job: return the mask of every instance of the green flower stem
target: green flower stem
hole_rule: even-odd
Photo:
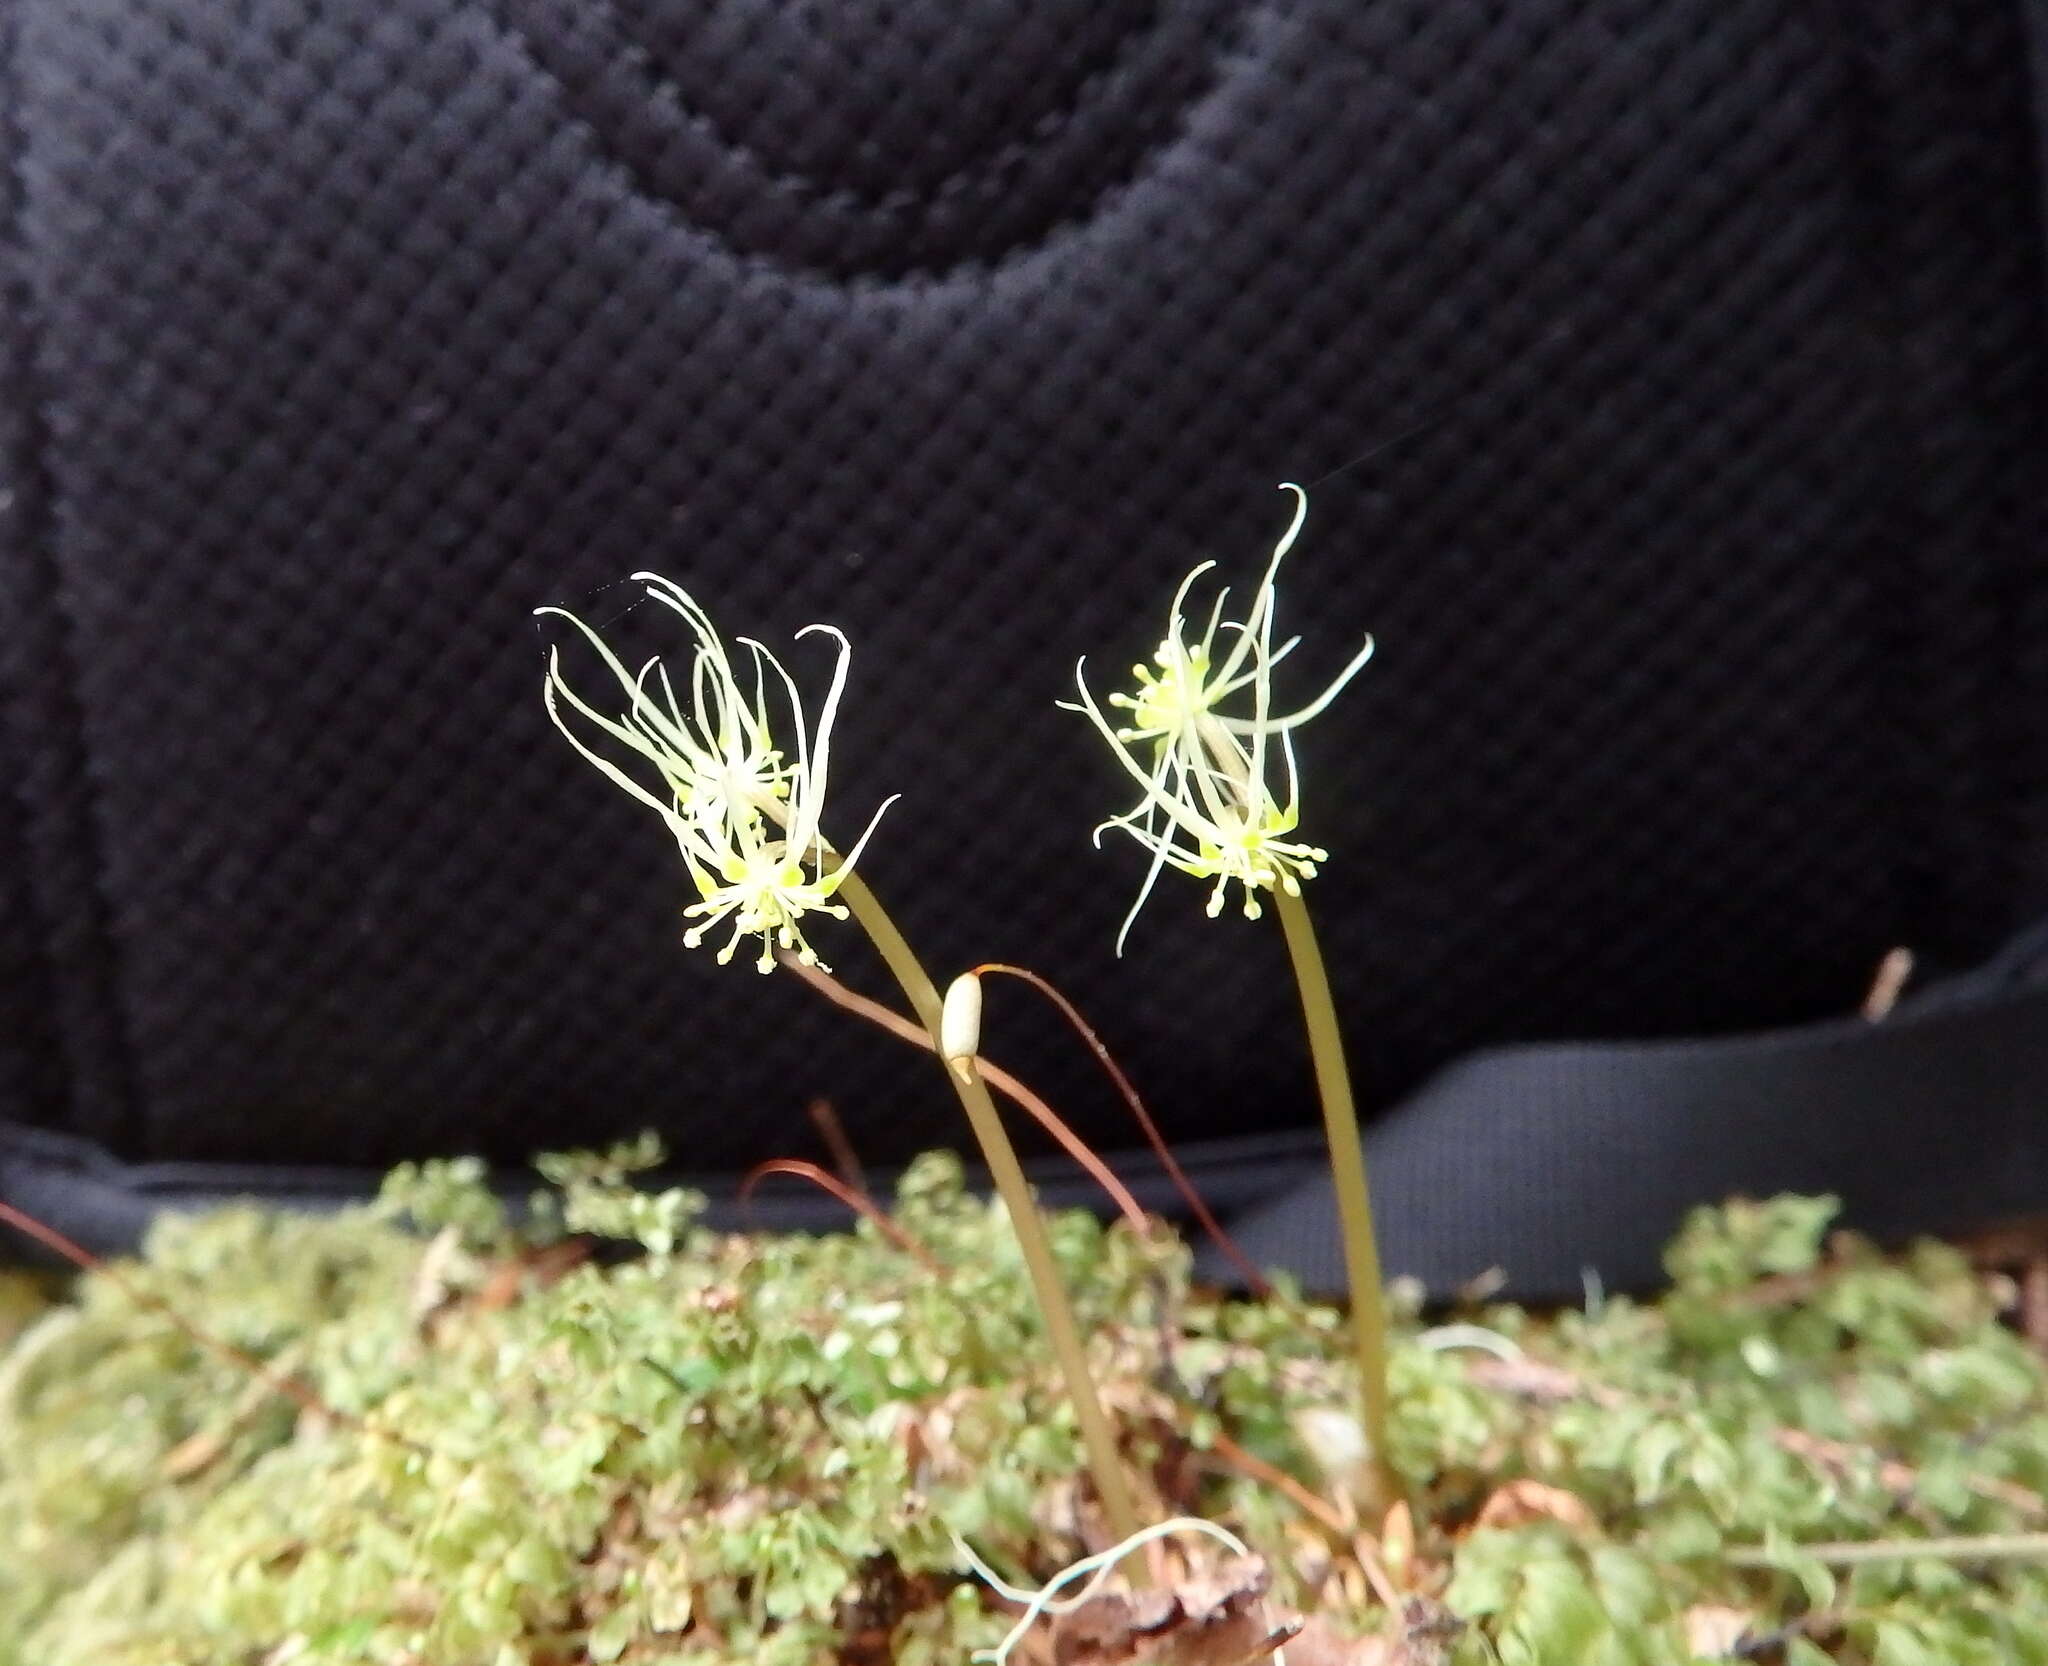
[[[1383,1282],[1372,1218],[1362,1144],[1340,1029],[1323,960],[1308,912],[1301,897],[1276,887],[1272,893],[1296,976],[1323,1111],[1344,1249],[1356,1354],[1362,1378],[1364,1424],[1380,1498],[1366,1502],[1383,1512],[1402,1495],[1388,1455],[1387,1345]]]
[[[978,1071],[946,1068],[1016,1233],[1039,1308],[1074,1406],[1092,1472],[1112,1536],[1119,1542],[1141,1531],[1136,1510],[1120,1464],[1116,1440],[1097,1393],[1074,1316],[1064,1294],[1051,1246],[1018,1158]],[[847,874],[836,892],[871,938],[938,1048],[942,1002],[938,990],[884,909],[858,875]]]

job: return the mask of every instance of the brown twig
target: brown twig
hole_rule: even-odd
[[[1095,1031],[1069,999],[1048,980],[1031,970],[1003,963],[984,963],[974,969],[977,974],[998,973],[1026,982],[1053,1004],[1078,1034],[1119,1091],[1169,1177],[1207,1235],[1240,1272],[1253,1293],[1262,1298],[1271,1295],[1270,1283],[1223,1229],[1177,1161],[1134,1086]]]
[[[1370,1534],[1362,1531],[1353,1534],[1350,1541],[1351,1550],[1376,1596],[1393,1614],[1405,1616],[1407,1606],[1404,1602],[1376,1548]]]
[[[1294,1477],[1244,1448],[1220,1429],[1211,1436],[1210,1450],[1230,1467],[1279,1492],[1350,1549],[1378,1599],[1393,1613],[1401,1613],[1402,1599],[1369,1536],[1356,1530],[1356,1524]]]
[[[1104,1190],[1133,1229],[1142,1234],[1150,1227],[1142,1207],[1095,1153],[1081,1141],[1047,1103],[1008,1072],[982,1058],[978,1066],[981,1078],[1035,1119]],[[883,1005],[852,990],[816,966],[803,965],[792,953],[780,955],[782,965],[837,1005],[864,1018],[898,1038],[933,1053],[937,1049],[926,1029]]]
[[[1902,946],[1893,948],[1883,956],[1879,963],[1861,1009],[1862,1018],[1876,1023],[1887,1017],[1895,1007],[1915,969],[1915,957],[1910,949]]]
[[[1356,1523],[1348,1520],[1332,1505],[1318,1496],[1294,1477],[1247,1450],[1220,1429],[1211,1436],[1210,1448],[1218,1458],[1247,1476],[1281,1492],[1302,1511],[1334,1534],[1345,1537],[1354,1529]]]
[[[815,1164],[796,1159],[772,1159],[758,1165],[746,1175],[737,1193],[738,1200],[743,1206],[760,1180],[778,1174],[804,1179],[824,1190],[875,1226],[890,1242],[935,1275],[943,1277],[947,1269],[929,1251],[883,1211],[866,1194],[836,1178]]]

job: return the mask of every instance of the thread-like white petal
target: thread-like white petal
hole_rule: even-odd
[[[769,971],[777,945],[809,964],[820,964],[799,923],[808,912],[844,919],[847,909],[832,901],[895,799],[885,799],[846,855],[835,853],[820,831],[834,725],[848,677],[850,645],[834,626],[806,627],[836,640],[838,652],[815,725],[807,724],[799,685],[773,652],[752,638],[735,638],[753,661],[750,692],[705,610],[682,588],[654,574],[636,574],[651,598],[682,617],[694,639],[687,709],[659,658],[630,673],[595,630],[561,608],[537,610],[566,617],[589,640],[621,688],[624,710],[617,716],[600,710],[570,687],[561,674],[559,654],[551,649],[543,696],[551,719],[583,756],[629,795],[658,812],[675,838],[699,900],[687,907],[686,946],[699,946],[712,929],[724,923],[732,933],[716,956],[729,963],[745,937],[760,938],[756,966]],[[766,696],[772,681],[786,701],[790,754],[777,745]],[[620,747],[625,757],[607,757],[570,725],[564,706]],[[668,798],[650,789],[626,767],[634,756],[652,765]]]
[[[1113,827],[1138,842],[1151,857],[1138,896],[1117,933],[1119,955],[1164,866],[1215,881],[1207,903],[1211,915],[1222,908],[1229,883],[1242,885],[1245,914],[1257,917],[1259,891],[1276,888],[1295,894],[1327,854],[1291,837],[1299,822],[1300,773],[1290,732],[1322,713],[1372,656],[1370,637],[1314,701],[1280,716],[1273,709],[1272,670],[1300,646],[1298,634],[1275,645],[1278,569],[1306,525],[1307,497],[1301,487],[1287,483],[1296,500],[1290,524],[1276,543],[1244,619],[1223,618],[1226,589],[1218,592],[1199,640],[1188,641],[1186,616],[1196,584],[1215,564],[1204,561],[1186,576],[1173,594],[1166,635],[1149,664],[1135,667],[1135,691],[1116,691],[1099,703],[1087,683],[1085,658],[1075,668],[1079,702],[1059,701],[1060,707],[1084,714],[1109,746],[1118,765],[1140,788],[1136,805],[1096,826],[1094,843]],[[1128,725],[1112,725],[1103,706],[1130,713]],[[1282,795],[1276,800],[1271,780],[1276,747]],[[1215,653],[1219,631],[1232,638],[1220,660]],[[1249,700],[1250,714],[1221,708],[1240,699]]]

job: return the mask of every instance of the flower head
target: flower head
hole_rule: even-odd
[[[695,923],[683,934],[686,945],[696,947],[713,928],[728,920],[734,929],[716,958],[729,963],[746,936],[759,936],[758,970],[772,971],[775,947],[790,949],[807,964],[819,964],[798,923],[807,912],[843,919],[847,910],[832,900],[892,799],[884,802],[852,849],[840,857],[820,832],[832,728],[846,679],[851,647],[835,626],[811,625],[797,635],[828,635],[839,648],[831,681],[814,726],[807,726],[798,687],[778,658],[760,642],[740,637],[752,674],[743,680],[707,614],[685,590],[656,574],[639,573],[649,597],[682,616],[695,642],[684,701],[658,658],[632,673],[590,625],[559,607],[536,610],[567,619],[589,641],[620,686],[626,704],[612,716],[580,697],[562,675],[558,651],[551,650],[543,691],[549,716],[577,750],[618,786],[657,812],[674,837],[701,900],[683,910]],[[564,715],[564,705],[622,750],[624,761],[608,756],[580,736]],[[776,740],[769,711],[786,704],[794,760]]]
[[[1203,562],[1187,575],[1173,597],[1166,634],[1149,664],[1134,666],[1135,686],[1098,703],[1085,682],[1085,658],[1076,668],[1079,704],[1061,703],[1088,716],[1142,792],[1136,807],[1097,826],[1096,841],[1111,827],[1125,832],[1152,854],[1152,864],[1116,942],[1119,952],[1163,865],[1216,881],[1207,908],[1212,917],[1221,911],[1231,882],[1241,885],[1246,917],[1260,914],[1259,891],[1276,888],[1295,895],[1328,853],[1291,837],[1299,824],[1299,785],[1291,732],[1322,712],[1372,655],[1370,637],[1332,682],[1309,704],[1280,716],[1272,711],[1271,672],[1300,642],[1299,636],[1273,646],[1276,572],[1306,521],[1306,494],[1289,484],[1298,499],[1292,523],[1275,547],[1245,619],[1224,619],[1228,590],[1219,590],[1200,635],[1190,641],[1185,610],[1197,583],[1216,563]],[[1277,753],[1285,789],[1276,795],[1270,778]],[[1113,725],[1102,704],[1128,714],[1129,722]]]

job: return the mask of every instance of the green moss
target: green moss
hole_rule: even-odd
[[[412,1666],[833,1660],[857,1632],[909,1663],[960,1661],[1005,1629],[956,1547],[959,1535],[1012,1578],[1039,1581],[1094,1544],[1073,1422],[1042,1342],[1013,1236],[943,1156],[914,1167],[893,1216],[946,1270],[936,1276],[870,1226],[824,1240],[714,1235],[696,1226],[697,1198],[633,1192],[629,1177],[659,1154],[642,1146],[548,1165],[554,1191],[516,1228],[466,1164],[401,1169],[376,1207],[318,1220],[240,1209],[161,1225],[123,1276],[200,1329],[298,1376],[334,1415],[306,1411],[100,1275],[29,1323],[0,1359],[0,1666],[203,1666],[249,1662],[384,1662]],[[1450,1646],[1455,1661],[1687,1663],[1701,1610],[1736,1609],[1756,1636],[1788,1628],[1769,1660],[2048,1662],[2048,1575],[2034,1561],[1901,1557],[1835,1572],[1802,1545],[2039,1530],[2032,1496],[2048,1488],[2048,1420],[2041,1363],[2002,1327],[1985,1282],[1941,1248],[1891,1262],[1850,1241],[1821,1256],[1828,1204],[1787,1200],[1699,1213],[1672,1248],[1670,1297],[1541,1319],[1505,1308],[1471,1316],[1491,1334],[1397,1325],[1392,1440],[1424,1520],[1407,1577],[1467,1623]],[[1342,1506],[1344,1421],[1357,1396],[1338,1315],[1295,1299],[1221,1304],[1189,1290],[1185,1246],[1063,1215],[1053,1240],[1149,1508],[1225,1521],[1275,1565],[1278,1597],[1361,1632],[1386,1624],[1341,1546],[1279,1492],[1203,1450],[1220,1436]],[[570,1232],[638,1240],[646,1254],[582,1260],[542,1247]]]

